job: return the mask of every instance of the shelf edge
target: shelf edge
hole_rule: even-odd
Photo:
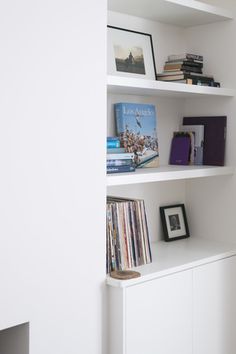
[[[145,183],[158,182],[176,180],[183,180],[188,179],[209,177],[229,175],[233,175],[235,172],[235,167],[229,167],[223,166],[225,167],[207,167],[197,168],[176,170],[158,171],[158,168],[153,172],[146,168],[143,173],[138,171],[138,173],[132,172],[134,173],[125,173],[121,174],[107,175],[107,186],[115,186],[132,184]]]
[[[175,95],[180,95],[181,97],[192,96],[208,96],[235,97],[235,90],[228,88],[221,88],[209,87],[194,85],[190,85],[182,83],[168,82],[131,78],[120,76],[116,76],[108,75],[107,80],[107,89],[108,93],[122,93],[146,95],[159,95],[163,94],[168,95],[172,94]]]

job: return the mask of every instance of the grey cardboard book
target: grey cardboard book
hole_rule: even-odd
[[[225,152],[226,131],[227,117],[225,116],[202,116],[198,117],[183,117],[183,125],[204,125],[204,136],[203,159],[203,165],[224,166]]]
[[[194,132],[194,165],[202,165],[203,163],[203,156],[204,136],[204,125],[181,125],[180,127],[180,131]]]

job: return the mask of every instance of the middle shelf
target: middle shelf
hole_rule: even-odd
[[[187,179],[216,176],[231,175],[235,173],[235,168],[231,166],[224,166],[220,167],[216,166],[177,166],[169,165],[167,166],[161,166],[157,168],[152,168],[138,169],[134,172],[130,173],[122,173],[112,174],[107,176],[107,186],[116,186],[132,184],[145,183],[165,181]]]
[[[131,78],[124,77],[118,76],[114,76],[108,75],[107,80],[107,89],[109,93],[118,94],[126,94],[152,96],[180,97],[181,98],[190,97],[209,96],[234,97],[235,93],[235,90],[226,88],[207,87],[203,86],[193,85],[188,85],[183,83],[165,82],[150,80]]]

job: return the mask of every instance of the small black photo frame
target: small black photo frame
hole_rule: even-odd
[[[173,205],[160,207],[160,212],[162,225],[164,234],[164,238],[167,242],[176,240],[181,239],[187,238],[190,236],[184,204],[176,204],[178,205]]]

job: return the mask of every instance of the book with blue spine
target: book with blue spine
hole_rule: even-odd
[[[135,166],[131,165],[133,164],[127,164],[129,165],[119,166],[107,166],[107,172],[108,174],[113,173],[117,173],[130,172],[134,172],[135,170]]]
[[[120,139],[117,137],[107,137],[107,148],[120,148]]]
[[[159,150],[157,132],[157,123],[155,106],[150,104],[128,103],[117,103],[115,106],[115,113],[117,133],[120,138],[121,146],[125,148],[126,152],[133,153],[135,154],[135,165],[137,168],[148,167],[159,167]]]

